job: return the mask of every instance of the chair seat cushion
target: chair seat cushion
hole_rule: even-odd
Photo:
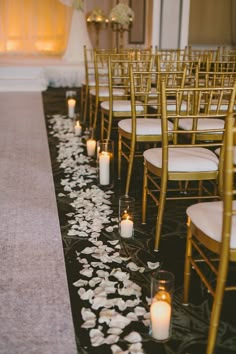
[[[236,166],[236,146],[233,146],[233,162]],[[220,148],[217,148],[215,151],[215,152],[219,157],[220,153]]]
[[[225,124],[224,120],[220,119],[212,118],[213,119],[207,118],[199,118],[198,121],[198,128],[199,130],[218,129],[223,129]],[[192,130],[192,125],[193,121],[191,118],[187,118],[185,119],[180,119],[179,122],[179,127],[184,130]]]
[[[150,118],[137,118],[136,121],[136,134],[139,135],[161,135],[162,130],[161,129],[161,121],[160,119]],[[124,131],[128,133],[131,133],[132,129],[132,119],[124,119],[118,122],[118,127]],[[169,123],[169,129],[171,130],[173,125],[171,124],[173,123]]]
[[[167,102],[167,111],[169,111],[174,112],[176,109],[176,105],[174,100],[168,99]],[[157,101],[155,100],[150,100],[148,103],[152,108],[157,109]],[[186,111],[186,109],[187,105],[185,101],[182,101],[181,106],[181,111]]]
[[[215,153],[206,148],[199,147],[189,148],[183,148],[168,148],[168,170],[171,172],[201,172],[210,172],[217,171],[218,169],[219,160]],[[158,168],[162,168],[162,148],[152,148],[144,151],[144,158],[149,162]]]
[[[218,100],[213,99],[211,102],[210,109],[210,111],[217,112],[217,111],[226,112],[228,111],[228,107],[229,101],[224,99],[222,100],[220,106]],[[202,105],[202,109],[204,109],[204,105]]]
[[[88,86],[90,87],[91,86],[95,86],[96,84],[95,79],[89,79]],[[87,86],[87,83],[85,79],[81,82],[82,87],[83,86]]]
[[[131,112],[131,104],[130,100],[115,100],[113,101],[112,110],[115,112]],[[109,101],[105,101],[101,103],[101,108],[106,109],[104,110],[109,110],[110,108],[110,103]],[[141,102],[140,101],[140,106],[137,105],[136,107],[136,111],[142,112],[143,110],[143,106]]]
[[[220,242],[221,240],[222,223],[223,215],[223,201],[212,201],[210,202],[204,202],[195,204],[188,207],[186,211],[188,216],[190,217],[192,222],[203,232],[213,239]],[[230,247],[236,249],[236,214],[232,219],[232,225],[231,234]],[[233,208],[236,209],[236,201],[233,201]]]
[[[102,97],[109,97],[109,88],[107,87],[99,87],[99,96]],[[125,94],[125,90],[119,89],[113,89],[113,95],[118,96],[123,96]],[[97,89],[93,88],[89,91],[91,93],[89,94],[96,96],[96,90]]]

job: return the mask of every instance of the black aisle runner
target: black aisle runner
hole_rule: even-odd
[[[55,89],[49,88],[43,95],[48,137],[61,230],[74,323],[78,349],[78,353],[100,354],[104,353],[191,354],[204,354],[206,343],[211,302],[211,298],[196,278],[191,287],[191,305],[185,307],[181,305],[185,245],[186,223],[185,213],[186,205],[172,202],[168,206],[165,214],[160,251],[157,255],[153,250],[153,240],[156,212],[156,208],[151,201],[148,206],[148,221],[146,226],[140,224],[141,214],[142,167],[140,161],[136,165],[130,195],[135,197],[136,215],[134,240],[120,241],[117,230],[117,211],[118,201],[123,189],[116,182],[114,190],[105,192],[97,187],[96,178],[96,165],[94,159],[87,157],[83,138],[74,136],[71,119],[66,117],[67,110],[65,98],[65,89]],[[165,343],[159,343],[149,336],[150,277],[158,268],[159,264],[161,268],[174,272],[175,278],[175,291],[174,295],[171,339]],[[216,354],[236,354],[236,320],[234,314],[236,295],[230,294],[225,299],[222,313]]]

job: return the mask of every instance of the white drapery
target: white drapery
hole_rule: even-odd
[[[68,62],[83,62],[84,60],[83,48],[85,44],[87,48],[92,48],[91,42],[88,34],[86,21],[85,18],[84,12],[74,9],[73,12],[70,31],[69,34],[67,48],[63,57],[64,60]]]

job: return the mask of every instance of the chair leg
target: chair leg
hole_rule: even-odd
[[[111,110],[109,113],[108,121],[107,134],[107,138],[110,139],[112,128],[112,118],[113,116]]]
[[[144,163],[144,168],[143,179],[143,183],[142,200],[142,224],[146,224],[146,217],[147,201],[147,169],[145,162]]]
[[[157,251],[159,250],[159,246],[161,233],[163,217],[165,204],[166,198],[166,194],[167,184],[166,177],[165,179],[162,175],[161,182],[161,187],[159,199],[157,217],[156,224],[155,241],[154,246],[154,250]]]
[[[118,133],[118,172],[117,170],[118,174],[118,180],[122,179],[121,178],[121,159],[122,155],[121,157],[122,145],[122,138],[120,133]]]
[[[129,153],[128,168],[126,180],[125,195],[128,195],[129,193],[130,186],[132,173],[133,167],[134,158],[135,148],[135,142],[131,142],[131,148]]]
[[[217,335],[221,310],[225,287],[226,278],[228,266],[228,257],[225,256],[224,258],[225,259],[220,261],[219,270],[217,278],[216,291],[212,308],[209,329],[208,338],[207,349],[206,354],[213,354],[215,346]]]
[[[80,116],[83,117],[84,107],[84,99],[85,95],[84,90],[85,92],[85,87],[83,84],[81,87],[80,102]]]
[[[93,108],[94,102],[92,102],[96,99],[94,97],[90,97],[89,112],[89,126],[92,127],[93,125]]]
[[[97,98],[96,97],[95,102],[94,115],[92,123],[92,125],[94,129],[95,132],[96,130],[97,124],[98,110],[99,102]]]
[[[192,237],[192,234],[190,226],[190,220],[188,217],[187,226],[187,231],[186,250],[185,259],[184,278],[184,286],[183,303],[184,305],[188,305],[189,299],[189,290],[190,284],[191,270],[191,266],[190,259],[192,255],[192,245],[191,241]]]
[[[84,124],[86,121],[87,115],[88,103],[89,97],[88,93],[89,95],[89,90],[87,86],[86,85],[84,96],[83,114],[83,120]]]
[[[101,115],[101,140],[105,139],[104,138],[104,113],[102,110]]]

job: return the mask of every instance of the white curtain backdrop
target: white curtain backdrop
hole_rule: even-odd
[[[74,63],[83,62],[84,58],[83,51],[83,47],[85,44],[88,48],[92,48],[87,29],[85,16],[85,12],[73,8],[71,0],[67,2],[58,0],[0,0],[0,54],[27,55],[56,55],[63,56],[63,61],[70,63]]]
[[[68,62],[83,62],[84,60],[84,54],[83,48],[85,44],[87,48],[92,48],[91,42],[88,34],[86,21],[84,12],[74,9],[73,12],[71,24],[68,41],[67,48],[63,57],[64,60]]]

